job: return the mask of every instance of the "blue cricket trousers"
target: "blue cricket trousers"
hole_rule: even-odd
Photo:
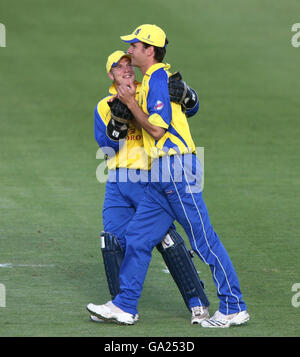
[[[133,218],[127,228],[125,237],[126,241],[126,251],[120,272],[120,292],[112,302],[128,313],[136,314],[138,302],[142,292],[144,282],[150,262],[153,248],[159,243],[168,230],[173,221],[177,220],[183,227],[189,239],[192,248],[204,263],[209,264],[217,290],[217,294],[220,300],[219,311],[225,314],[229,314],[246,310],[246,305],[242,298],[238,278],[231,261],[225,249],[213,228],[199,186],[198,180],[200,163],[197,157],[191,154],[167,156],[154,160],[152,167],[151,182],[147,185],[144,195]]]
[[[109,179],[106,184],[105,195],[102,213],[104,231],[112,233],[118,240],[123,249],[126,250],[126,243],[125,236],[127,227],[135,215],[138,205],[143,199],[145,190],[147,185],[150,180],[151,172],[146,171],[121,168],[122,169],[113,170],[109,171]],[[199,297],[192,297],[189,302],[189,307],[191,308],[195,306],[201,305],[201,301]],[[172,224],[167,228],[167,232],[171,226],[175,228],[172,220]],[[139,181],[133,182],[132,180],[134,178]],[[164,238],[161,235],[160,241]]]
[[[104,202],[102,212],[103,227],[104,231],[112,233],[117,238],[123,249],[126,247],[125,237],[126,229],[133,217],[139,204],[142,200],[144,196],[144,192],[147,184],[149,173],[145,171],[141,172],[143,170],[131,170],[141,175],[144,181],[132,182],[129,180],[130,176],[129,174],[130,170],[121,168],[116,170],[109,170],[109,179],[106,184]]]

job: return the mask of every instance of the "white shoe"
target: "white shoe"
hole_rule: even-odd
[[[222,314],[221,312],[217,311],[216,311],[214,315],[210,319],[202,321],[201,325],[202,327],[213,328],[227,328],[233,325],[240,325],[246,322],[250,319],[250,315],[246,312],[248,311],[243,311],[236,313],[228,315]]]
[[[101,323],[105,322],[105,320],[103,319],[101,319],[94,315],[90,315],[90,320],[94,322]]]
[[[191,324],[201,324],[201,322],[210,318],[210,316],[207,307],[197,306],[192,308],[191,307],[192,315],[191,320]]]
[[[108,320],[105,320],[101,318],[101,319],[94,315],[90,315],[90,320],[94,322],[102,323],[106,321]],[[134,317],[134,321],[137,322],[139,318],[139,316],[137,313]]]
[[[115,305],[110,301],[103,305],[96,305],[91,303],[87,305],[87,310],[93,315],[100,319],[107,320],[118,323],[119,324],[129,325],[133,325],[135,323],[134,319],[134,315],[133,315],[122,310]]]

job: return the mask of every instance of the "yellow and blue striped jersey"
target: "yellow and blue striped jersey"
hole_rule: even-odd
[[[116,88],[113,83],[109,90],[110,95],[99,101],[95,109],[95,138],[102,150],[107,156],[107,163],[108,169],[125,168],[134,169],[149,170],[150,166],[150,159],[146,154],[143,145],[143,139],[141,130],[137,129],[131,122],[126,139],[119,142],[111,140],[106,134],[106,127],[111,118],[111,111],[108,102],[117,92]],[[137,82],[136,96],[138,97],[141,84]]]
[[[138,96],[138,104],[149,117],[148,120],[152,124],[163,128],[167,130],[160,140],[157,141],[142,128],[144,143],[144,147],[147,154],[153,158],[168,155],[191,153],[195,153],[195,145],[192,138],[186,116],[182,111],[181,105],[170,101],[168,86],[168,78],[170,65],[162,63],[158,63],[151,66],[144,75]]]

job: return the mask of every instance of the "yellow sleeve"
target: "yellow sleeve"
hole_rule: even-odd
[[[169,126],[163,119],[159,114],[156,113],[149,116],[148,121],[153,125],[167,129],[168,129]]]
[[[99,102],[97,106],[97,111],[99,115],[99,116],[102,120],[107,127],[107,125],[111,117],[110,113],[110,108],[108,104],[107,105],[108,100],[112,97],[106,97]]]

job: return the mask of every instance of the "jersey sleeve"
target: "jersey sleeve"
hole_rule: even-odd
[[[172,112],[169,94],[168,85],[168,76],[164,69],[159,69],[151,75],[149,82],[149,89],[147,99],[147,108],[149,115],[149,122],[154,125],[167,129],[168,129],[172,119]]]

